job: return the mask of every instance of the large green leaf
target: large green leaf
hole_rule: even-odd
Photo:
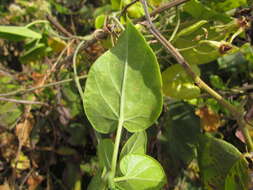
[[[200,170],[201,177],[204,187],[209,190],[225,190],[225,182],[227,182],[227,186],[231,187],[232,182],[230,181],[232,176],[234,178],[236,170],[238,171],[238,163],[242,164],[244,168],[246,165],[246,161],[241,159],[242,155],[235,147],[227,142],[207,135],[203,135],[200,139],[200,144],[198,150],[198,159]],[[241,175],[245,176],[248,174],[241,174],[237,173],[236,175]],[[245,169],[240,169],[240,172],[245,172]],[[233,182],[233,184],[237,183],[241,183],[239,176],[239,182]],[[229,175],[233,175],[229,177]]]
[[[128,140],[125,144],[120,154],[120,159],[122,159],[125,155],[130,154],[144,154],[146,153],[147,141],[147,135],[145,131],[141,132],[138,132],[133,134]]]
[[[12,26],[0,26],[0,38],[6,39],[8,40],[12,40],[16,41],[26,39],[24,38],[29,38],[40,39],[42,37],[41,34],[38,33],[33,31],[26,27]]]
[[[126,31],[121,36],[116,46],[101,56],[92,66],[89,72],[84,94],[84,105],[86,114],[93,127],[98,131],[102,133],[108,133],[114,131],[117,127],[119,122],[124,124],[123,125],[129,132],[138,132],[144,130],[153,124],[161,112],[162,106],[161,76],[156,58],[153,52],[146,42],[144,38],[136,29],[132,23],[128,22]]]
[[[102,168],[105,167],[108,169],[106,170],[110,170],[111,166],[112,155],[113,155],[114,144],[111,139],[104,139],[100,141],[97,148],[98,150],[98,154],[100,165]]]
[[[120,163],[120,169],[122,173],[124,176],[123,177],[115,178],[116,184],[120,189],[127,190],[157,190],[161,189],[166,182],[166,177],[163,169],[159,163],[151,157],[147,156],[148,155],[129,154],[122,159]]]

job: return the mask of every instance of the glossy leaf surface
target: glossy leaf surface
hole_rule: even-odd
[[[147,156],[148,155],[129,154],[122,159],[120,163],[120,169],[122,173],[125,176],[118,178],[121,180],[116,183],[119,188],[125,190],[137,190],[135,189],[142,190],[158,190],[163,187],[163,186],[166,182],[166,177],[162,167],[161,166],[158,162],[151,157]]]
[[[147,135],[145,131],[141,132],[138,132],[133,134],[128,140],[123,147],[120,155],[120,159],[122,159],[125,155],[130,154],[144,154],[146,153],[147,141]]]
[[[116,129],[119,122],[130,132],[137,132],[142,131],[151,126],[158,117],[161,111],[162,104],[161,77],[157,61],[153,52],[146,42],[142,35],[138,32],[134,26],[129,21],[127,28],[118,41],[116,46],[101,56],[91,67],[86,84],[84,95],[84,105],[86,114],[93,127],[98,131],[102,133],[108,133],[113,131]]]
[[[200,95],[200,91],[199,87],[196,86],[192,80],[188,75],[181,65],[177,64],[176,64],[169,67],[162,73],[163,85],[163,90],[165,95],[168,96],[178,99],[190,99],[198,97]],[[200,71],[196,65],[193,65],[192,68],[198,75],[200,75]]]

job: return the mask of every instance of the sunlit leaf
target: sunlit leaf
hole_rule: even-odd
[[[98,59],[92,66],[89,72],[84,94],[84,105],[86,114],[93,127],[98,131],[102,133],[108,133],[113,131],[116,129],[119,122],[130,132],[137,132],[142,131],[151,126],[158,117],[161,111],[162,105],[161,76],[156,58],[153,52],[146,42],[142,35],[138,32],[132,24],[128,22],[126,31],[121,36],[116,46],[98,58]]]
[[[163,85],[163,91],[166,96],[169,96],[176,99],[190,99],[198,97],[200,95],[200,91],[199,87],[196,86],[193,81],[188,75],[184,69],[180,64],[176,64],[169,67],[162,73]],[[200,71],[196,65],[192,65],[192,69],[199,75],[200,75]]]
[[[164,172],[160,164],[155,160],[153,158],[146,155],[130,154],[129,154],[122,159],[120,163],[120,169],[123,175],[123,176],[115,179],[117,183],[116,184],[120,189],[127,190],[145,190],[150,189],[150,190],[154,189],[158,190],[164,186],[166,182],[166,177]]]

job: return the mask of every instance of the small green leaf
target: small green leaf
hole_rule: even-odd
[[[120,163],[120,169],[122,173],[124,176],[117,178],[115,178],[116,185],[121,189],[126,190],[148,190],[146,189],[153,190],[158,190],[162,188],[166,183],[166,177],[163,169],[160,164],[156,160],[151,157],[146,155],[130,154],[129,154],[122,159]]]
[[[102,139],[98,145],[97,150],[98,148],[98,155],[101,168],[106,167],[108,171],[109,169],[110,171],[111,166],[111,162],[113,153],[114,145],[113,141],[110,139],[103,139],[103,141]]]
[[[195,31],[197,30],[205,24],[209,22],[205,20],[201,20],[192,25],[188,27],[183,29],[178,33],[176,37],[185,36],[191,34]]]
[[[234,178],[235,171],[238,166],[234,165],[241,159],[242,155],[234,146],[225,141],[206,135],[202,135],[200,138],[200,143],[198,149],[198,160],[200,169],[201,179],[203,183],[205,188],[209,190],[225,190],[226,178],[227,180],[227,186],[231,186],[231,178],[226,176],[229,174]],[[245,173],[241,175],[246,175]],[[231,168],[236,167],[233,169]],[[240,176],[239,179],[240,181]]]
[[[147,135],[145,131],[141,132],[138,132],[133,134],[128,140],[123,147],[120,155],[120,159],[122,159],[125,155],[130,154],[144,154],[146,153],[147,141]]]
[[[16,41],[23,40],[26,38],[30,38],[39,39],[42,37],[41,34],[40,34],[29,29],[30,28],[15,26],[0,26],[0,38],[6,39],[8,40],[12,40]]]
[[[180,64],[176,64],[169,67],[162,73],[163,85],[163,91],[166,96],[168,96],[172,97],[176,99],[190,99],[198,97],[200,94],[200,89],[195,85],[193,81],[188,75],[181,65]],[[192,69],[198,74],[196,75],[200,75],[200,71],[196,65],[192,65]]]
[[[104,25],[105,20],[106,16],[103,14],[98,16],[97,16],[95,20],[95,28],[98,29],[102,28]]]
[[[133,24],[128,21],[127,27],[125,31],[121,36],[116,46],[98,58],[96,62],[92,66],[89,72],[84,94],[84,106],[86,114],[93,127],[98,131],[102,133],[108,133],[113,131],[117,128],[119,121],[129,132],[140,132],[151,126],[159,116],[162,109],[162,95],[161,86],[162,86],[160,70],[155,56],[152,50],[148,45],[143,36],[136,29]]]
[[[210,81],[210,82],[214,88],[221,89],[222,90],[226,90],[227,88],[223,81],[221,77],[217,75],[212,75],[209,77]]]

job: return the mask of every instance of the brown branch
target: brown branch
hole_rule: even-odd
[[[49,106],[49,105],[43,102],[35,101],[24,100],[12,99],[1,97],[0,96],[0,101],[4,101],[16,103],[21,104],[31,104],[44,105]]]
[[[70,38],[73,38],[73,35],[64,28],[55,18],[50,15],[47,15],[46,17],[49,22],[59,31],[65,35]]]
[[[218,101],[220,104],[230,111],[231,115],[236,119],[239,126],[243,134],[245,139],[246,139],[248,150],[251,151],[253,150],[253,144],[251,138],[247,129],[247,124],[244,119],[244,114],[242,110],[232,105],[219,94],[211,88],[193,71],[188,63],[174,46],[169,42],[167,40],[155,27],[151,20],[150,14],[149,14],[148,10],[148,6],[146,0],[141,0],[145,13],[146,19],[148,23],[148,27],[150,31],[153,35],[165,48],[177,61],[185,70],[188,74],[194,81],[197,86],[205,91]]]

